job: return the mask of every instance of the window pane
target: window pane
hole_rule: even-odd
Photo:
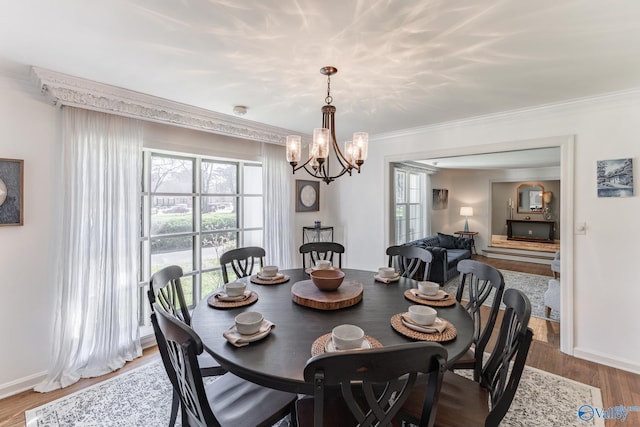
[[[263,197],[246,197],[244,200],[244,228],[255,228],[263,226]]]
[[[209,231],[233,229],[238,228],[237,213],[236,207],[237,199],[234,197],[202,197],[202,208],[203,212],[201,222],[202,220],[202,231]]]
[[[188,159],[168,157],[156,155],[152,155],[151,160],[151,185],[150,192],[154,193],[158,192],[167,193],[193,193],[193,159]]]
[[[263,230],[254,230],[250,231],[245,231],[244,236],[244,246],[256,246],[263,247]]]
[[[210,272],[202,273],[202,299],[208,294],[214,291],[223,285],[222,274],[220,270],[216,270]]]
[[[420,176],[415,174],[409,174],[409,186],[410,184],[409,193],[409,203],[419,203],[421,199],[420,195],[422,194],[420,183]]]
[[[222,254],[227,251],[238,247],[237,242],[237,232],[221,232],[219,233],[203,233],[201,237],[202,253],[202,262],[201,260],[202,269],[210,269],[219,266],[219,259]]]
[[[262,194],[262,167],[259,165],[244,165],[244,185],[243,194]]]
[[[395,169],[395,195],[396,203],[403,203],[406,201],[406,197],[405,193],[406,189],[406,173],[402,171]]]
[[[180,279],[181,283],[183,292],[185,298],[185,302],[187,305],[189,307],[194,305],[194,297],[193,280],[193,276],[184,276]]]
[[[160,269],[170,265],[180,265],[185,273],[193,271],[193,236],[180,236],[178,237],[160,237],[151,239],[151,265],[152,273]]]
[[[406,205],[397,205],[395,212],[396,212],[395,223],[396,224],[395,228],[396,244],[399,244],[407,242],[406,229],[407,220],[406,217]]]
[[[236,164],[222,163],[213,161],[203,160],[201,163],[201,193],[206,194],[237,194],[237,180],[238,168]]]
[[[191,232],[194,228],[192,208],[194,201],[193,197],[178,197],[152,196],[151,221],[151,235]]]

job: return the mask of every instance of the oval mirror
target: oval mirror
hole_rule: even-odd
[[[543,199],[544,188],[542,184],[538,183],[523,183],[518,186],[517,191],[517,213],[531,213],[542,214],[545,206],[544,197]]]

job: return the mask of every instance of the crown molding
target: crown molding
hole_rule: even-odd
[[[70,106],[166,124],[256,141],[284,145],[286,138],[292,131],[211,111],[124,89],[32,66],[31,74],[41,93],[55,106]]]

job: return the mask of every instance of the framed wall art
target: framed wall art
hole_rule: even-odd
[[[319,181],[296,180],[296,212],[306,212],[319,211]]]
[[[633,163],[630,157],[625,159],[607,160],[597,161],[597,193],[598,197],[632,197],[634,193],[633,176]]]
[[[23,226],[23,160],[9,159],[0,158],[0,226]]]
[[[448,208],[448,189],[433,189],[432,202],[432,210],[442,210]]]

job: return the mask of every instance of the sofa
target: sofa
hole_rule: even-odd
[[[464,259],[470,259],[473,242],[472,238],[455,236],[442,233],[436,233],[438,234],[429,236],[403,244],[403,246],[416,246],[424,248],[430,251],[433,257],[430,267],[429,277],[429,281],[437,282],[442,285],[449,280],[459,274],[457,267],[458,262]]]

